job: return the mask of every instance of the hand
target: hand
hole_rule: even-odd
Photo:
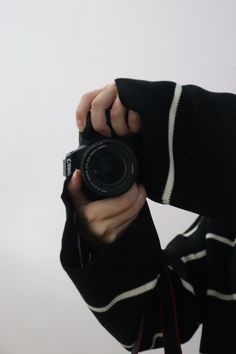
[[[84,94],[81,99],[77,108],[76,113],[76,121],[78,129],[81,131],[85,128],[87,119],[87,114],[91,109],[91,122],[94,129],[107,137],[111,137],[111,131],[106,122],[106,118],[105,111],[111,107],[110,118],[111,116],[111,124],[116,134],[122,136],[127,135],[133,133],[138,133],[141,128],[141,121],[140,116],[136,111],[129,110],[128,117],[128,126],[125,119],[127,111],[127,107],[123,106],[120,100],[117,92],[117,88],[115,83],[109,84],[100,89],[95,90]]]
[[[96,246],[113,243],[138,215],[144,204],[146,199],[146,192],[143,186],[135,183],[133,185],[127,192],[119,196],[91,202],[81,190],[82,180],[80,170],[76,170],[69,182],[67,187],[77,213],[79,217],[81,230],[84,231],[84,236],[92,248],[98,248]]]

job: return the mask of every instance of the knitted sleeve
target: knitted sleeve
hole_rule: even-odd
[[[173,82],[164,81],[158,82],[129,79],[115,79],[121,101],[126,107],[140,113],[142,125],[142,138],[143,144],[142,155],[140,159],[141,169],[145,171],[144,182],[149,198],[162,204],[167,204],[205,216],[225,220],[236,220],[236,186],[235,182],[236,176],[236,141],[235,137],[236,125],[236,95],[231,93],[215,93],[193,85],[180,86]]]
[[[106,247],[94,257],[76,226],[77,216],[67,196],[66,187],[68,180],[65,181],[62,197],[66,207],[66,221],[62,239],[61,260],[62,265],[97,320],[129,351],[133,350],[140,328],[144,329],[141,339],[140,351],[163,347],[167,348],[166,353],[176,354],[175,345],[176,322],[179,330],[179,337],[181,344],[189,340],[201,323],[204,306],[206,264],[205,249],[205,226],[208,218],[227,220],[235,220],[236,186],[235,182],[236,166],[236,141],[235,137],[236,123],[236,96],[229,93],[214,93],[192,85],[181,86],[169,81],[156,82],[130,79],[115,79],[119,96],[125,106],[140,113],[142,125],[141,134],[141,147],[138,158],[144,184],[149,198],[158,203],[171,205],[200,215],[187,232],[177,235],[163,251],[147,204],[147,202],[138,216],[114,243]],[[173,295],[176,299],[173,307]]]
[[[76,224],[77,217],[67,197],[66,187],[61,195],[66,205],[67,218],[63,234],[61,254],[60,256],[62,265],[83,298],[85,303],[104,328],[128,351],[133,351],[141,328],[143,332],[140,345],[139,351],[165,347],[167,354],[177,354],[176,323],[179,331],[179,340],[182,344],[190,339],[201,323],[203,296],[205,287],[204,274],[205,258],[201,258],[198,262],[187,262],[189,255],[201,252],[204,245],[204,219],[198,218],[189,229],[193,234],[192,239],[183,234],[181,240],[179,234],[174,244],[169,246],[163,253],[147,202],[143,207],[139,215],[114,243],[105,247],[95,257],[80,234]],[[168,268],[176,303],[176,315],[173,310],[171,295],[168,288],[168,280],[161,261],[164,257]]]

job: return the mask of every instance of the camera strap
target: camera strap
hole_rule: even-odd
[[[168,266],[165,261],[165,257],[163,252],[161,252],[161,262],[163,266],[163,279],[160,278],[160,288],[158,288],[160,304],[160,314],[159,314],[161,322],[163,337],[163,345],[165,354],[182,354],[181,344],[180,339],[177,318],[176,304],[174,291],[169,273]],[[143,334],[144,316],[143,316],[139,332],[138,334],[133,348],[131,354],[138,354]]]

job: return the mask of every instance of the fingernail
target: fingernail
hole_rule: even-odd
[[[76,179],[76,174],[77,176],[76,170],[75,170],[72,176],[72,181],[75,181]]]
[[[84,122],[80,120],[77,121],[77,122],[80,133],[81,132],[84,130],[85,126]]]
[[[76,169],[73,174],[72,177],[73,182],[77,180],[79,171],[80,170]]]

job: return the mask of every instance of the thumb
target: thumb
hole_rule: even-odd
[[[81,171],[78,169],[76,169],[73,174],[68,184],[67,188],[73,203],[74,204],[76,208],[78,208],[83,205],[87,204],[90,202],[89,200],[83,192],[82,189],[82,180]]]

